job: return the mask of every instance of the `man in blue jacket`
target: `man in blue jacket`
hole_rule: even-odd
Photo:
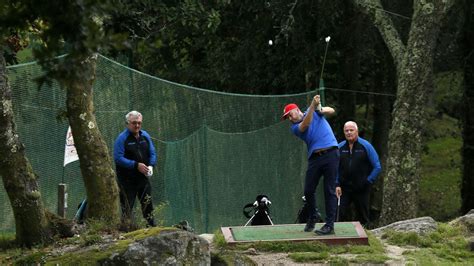
[[[150,136],[147,132],[141,129],[142,125],[142,114],[136,111],[131,111],[126,116],[126,129],[120,133],[115,142],[114,147],[114,159],[116,166],[117,177],[120,190],[120,200],[122,211],[122,217],[124,222],[130,222],[132,217],[132,212],[135,200],[137,196],[141,204],[142,213],[147,222],[148,226],[155,226],[153,215],[153,207],[151,195],[151,188],[149,180],[153,172],[153,168],[156,163],[156,154],[154,146]]]
[[[304,185],[304,195],[307,201],[308,207],[308,219],[304,231],[308,232],[313,230],[317,219],[315,191],[321,177],[324,176],[324,183],[325,205],[326,216],[325,224],[314,232],[320,235],[334,234],[334,223],[336,214],[337,202],[335,191],[335,184],[338,170],[339,156],[337,142],[332,130],[324,115],[330,115],[334,113],[334,109],[330,107],[322,107],[320,103],[320,95],[315,95],[307,111],[303,114],[295,103],[289,104],[285,106],[282,119],[288,118],[291,123],[291,130],[293,134],[300,138],[307,144],[308,154],[308,165]]]
[[[381,170],[378,154],[370,143],[364,139],[358,136],[358,128],[356,123],[352,121],[347,121],[344,126],[344,133],[346,140],[339,143],[340,158],[339,173],[337,181],[336,193],[337,197],[341,197],[340,206],[340,210],[341,220],[346,221],[351,219],[348,216],[350,205],[354,202],[357,218],[365,228],[370,224],[369,213],[369,199],[371,186],[375,181]]]

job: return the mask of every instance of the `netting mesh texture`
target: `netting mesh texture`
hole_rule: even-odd
[[[115,138],[125,127],[125,114],[131,110],[139,110],[143,115],[143,129],[147,130],[153,138],[157,149],[158,163],[151,181],[154,206],[166,202],[162,215],[167,226],[186,219],[197,232],[212,232],[222,226],[244,225],[247,220],[242,213],[243,205],[254,201],[257,194],[266,194],[272,202],[270,213],[275,224],[294,223],[298,212],[302,205],[303,183],[307,161],[305,144],[290,133],[288,121],[279,121],[285,103],[294,102],[303,107],[312,99],[314,92],[293,95],[261,96],[221,93],[186,86],[159,79],[128,68],[99,55],[94,92],[94,105],[98,124],[111,153]],[[33,79],[42,74],[41,67],[34,63],[8,67],[8,75],[13,94],[13,101],[16,124],[21,141],[25,144],[27,155],[39,180],[43,203],[52,211],[57,210],[57,186],[63,179],[68,186],[68,203],[67,218],[73,218],[78,205],[86,195],[77,160],[63,168],[65,139],[68,123],[56,118],[59,112],[65,109],[65,91],[55,84],[38,87]],[[3,187],[0,187],[0,231],[14,230],[14,219],[8,197]],[[318,205],[324,214],[323,194],[318,189]]]

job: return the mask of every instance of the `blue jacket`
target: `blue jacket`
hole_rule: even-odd
[[[336,184],[345,187],[350,187],[357,190],[364,188],[367,183],[373,184],[381,171],[381,166],[378,155],[372,145],[366,140],[360,137],[356,141],[353,145],[352,152],[350,150],[348,141],[343,141],[338,145],[340,153],[339,175],[336,180]]]
[[[138,171],[138,163],[143,163],[148,166],[155,166],[157,158],[155,148],[149,134],[145,130],[140,130],[138,141],[127,128],[124,131],[120,133],[115,142],[114,147],[114,159],[116,166],[117,175],[120,177],[141,177],[145,176]]]

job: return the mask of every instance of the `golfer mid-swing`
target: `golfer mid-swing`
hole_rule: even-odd
[[[324,176],[324,187],[326,216],[325,223],[320,229],[315,230],[315,233],[322,235],[333,234],[337,201],[335,191],[335,186],[339,162],[338,144],[331,128],[324,115],[330,115],[335,112],[333,108],[329,107],[322,107],[320,103],[320,95],[315,95],[307,111],[303,114],[296,104],[292,103],[285,106],[282,119],[288,118],[291,123],[291,130],[293,134],[300,138],[307,144],[308,154],[308,165],[304,185],[304,195],[308,204],[308,219],[304,231],[308,232],[313,230],[317,219],[316,214],[316,202],[315,191],[321,177]]]

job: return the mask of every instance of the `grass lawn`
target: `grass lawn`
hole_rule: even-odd
[[[458,121],[443,114],[442,118],[433,119],[429,124],[429,134],[422,160],[419,200],[419,216],[430,216],[438,221],[446,221],[458,216],[461,203],[460,193],[461,175],[461,151],[462,143]]]

